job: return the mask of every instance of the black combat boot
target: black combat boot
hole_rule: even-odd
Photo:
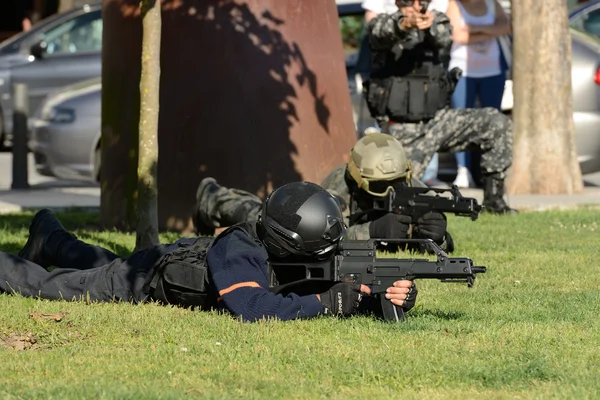
[[[202,217],[202,214],[200,210],[200,205],[206,201],[205,195],[207,194],[216,192],[220,187],[214,178],[208,177],[202,180],[197,190],[196,201],[197,201],[193,217],[193,221],[196,235],[201,236],[213,236],[215,232],[215,227],[206,222]]]
[[[505,189],[504,180],[493,175],[483,176],[484,199],[483,200],[483,211],[495,214],[518,214],[518,211],[509,207],[509,205],[505,202],[504,197]]]
[[[76,239],[75,235],[68,232],[62,225],[51,211],[47,209],[41,209],[34,217],[30,225],[29,232],[29,238],[22,250],[18,254],[19,257],[35,263],[45,268],[53,265],[55,257],[54,256],[64,239]]]

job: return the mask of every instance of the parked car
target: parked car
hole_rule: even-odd
[[[600,0],[593,0],[573,7],[569,11],[569,16],[570,26],[580,31],[586,32],[597,37],[600,37]]]
[[[29,30],[18,34],[0,44],[0,145],[6,140],[10,143],[12,136],[12,83],[27,83],[29,92],[29,108],[32,113],[48,93],[62,87],[86,79],[100,76],[101,72],[102,25],[101,12],[102,3],[96,0],[83,6],[74,8],[64,13],[52,16],[39,22]]]
[[[32,134],[30,146],[34,155],[36,170],[43,175],[75,180],[92,181],[98,181],[100,172],[101,100],[101,78],[97,77],[64,88],[47,97],[40,105],[31,119],[31,126]]]

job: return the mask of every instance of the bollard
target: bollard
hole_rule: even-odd
[[[12,189],[29,189],[28,176],[28,108],[28,88],[26,84],[19,83],[15,83],[12,88],[13,104],[13,138],[12,151],[13,157],[12,172]]]

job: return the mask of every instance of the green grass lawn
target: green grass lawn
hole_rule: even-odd
[[[487,265],[488,272],[479,276],[473,288],[434,281],[419,281],[419,298],[406,323],[396,325],[361,316],[341,321],[325,317],[308,321],[242,323],[229,316],[153,305],[67,303],[0,294],[0,399],[177,399],[181,398],[250,399],[374,398],[475,399],[591,399],[600,398],[600,211],[591,209],[528,213],[512,217],[482,216],[476,223],[464,218],[449,217],[450,227],[458,247],[454,255],[471,257],[477,265]],[[96,214],[69,213],[58,215],[81,238],[125,255],[134,245],[134,235],[95,231]],[[31,213],[0,216],[0,250],[16,253],[25,242]],[[35,313],[64,315],[59,321],[29,317]],[[17,351],[7,344],[17,338],[26,348]],[[164,234],[163,241],[174,240],[175,234]]]

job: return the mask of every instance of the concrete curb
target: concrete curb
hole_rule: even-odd
[[[76,210],[95,212],[100,212],[100,189],[96,187],[88,188],[67,187],[61,188],[53,187],[43,189],[39,188],[27,190],[0,190],[0,214],[16,213],[31,210],[46,208],[57,211]],[[511,207],[524,211],[566,210],[584,207],[600,208],[600,187],[586,187],[583,193],[574,195],[520,195],[510,196],[508,200]],[[476,198],[481,204],[483,197],[483,191],[479,189],[461,189],[462,196]]]

